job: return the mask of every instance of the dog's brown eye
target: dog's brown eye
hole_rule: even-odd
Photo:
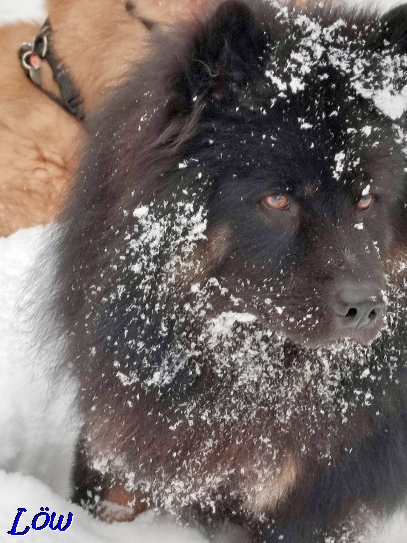
[[[373,201],[373,196],[370,194],[366,194],[368,195],[363,195],[359,200],[357,204],[357,208],[360,210],[366,210],[369,208]]]
[[[287,196],[283,195],[275,195],[271,196],[268,196],[264,197],[264,201],[267,206],[273,209],[280,210],[287,208],[289,204],[289,199]]]

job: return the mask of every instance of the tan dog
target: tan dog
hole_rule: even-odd
[[[205,0],[140,0],[136,2],[128,0],[49,0],[47,5],[51,30],[47,37],[52,54],[62,66],[81,98],[85,123],[72,115],[45,93],[50,93],[60,100],[61,94],[58,85],[53,81],[51,69],[45,59],[41,63],[41,89],[27,78],[18,57],[18,50],[23,42],[31,42],[41,29],[41,24],[21,23],[0,27],[0,49],[2,82],[0,86],[0,236],[6,236],[20,228],[49,222],[57,216],[63,202],[63,195],[71,183],[75,168],[75,153],[82,139],[87,115],[100,103],[106,90],[121,79],[130,65],[144,54],[147,34],[158,23],[171,23],[191,16],[201,6],[205,5]]]

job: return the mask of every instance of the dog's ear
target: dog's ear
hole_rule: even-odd
[[[379,33],[378,42],[379,47],[387,42],[393,47],[396,53],[403,54],[407,52],[407,3],[394,8],[384,15],[381,19],[382,27]]]
[[[222,4],[211,18],[202,28],[195,38],[193,54],[190,58],[190,62],[180,81],[178,92],[189,98],[205,95],[218,100],[225,95],[233,84],[242,84],[256,75],[254,67],[261,67],[269,39],[267,34],[256,21],[251,9],[244,3],[235,0],[231,0]]]

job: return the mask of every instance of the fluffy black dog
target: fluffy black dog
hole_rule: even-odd
[[[213,524],[226,518],[246,527],[253,541],[302,543],[355,541],[370,515],[386,514],[405,501],[407,487],[406,260],[407,229],[403,100],[407,78],[407,8],[397,8],[381,21],[320,6],[304,11],[253,0],[221,3],[205,21],[156,36],[149,60],[137,66],[89,125],[90,135],[79,172],[54,244],[58,259],[53,306],[48,310],[64,346],[61,365],[79,380],[78,401],[84,420],[74,476],[75,501],[86,502],[104,518],[118,518],[108,504],[126,505],[130,517],[148,505]]]

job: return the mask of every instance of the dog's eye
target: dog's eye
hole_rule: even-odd
[[[287,208],[289,204],[289,198],[285,195],[273,195],[271,196],[265,196],[264,199],[265,204],[269,207],[273,209],[280,210]]]
[[[362,196],[357,203],[357,208],[360,210],[367,210],[371,205],[373,201],[373,197],[371,194],[367,194]]]

